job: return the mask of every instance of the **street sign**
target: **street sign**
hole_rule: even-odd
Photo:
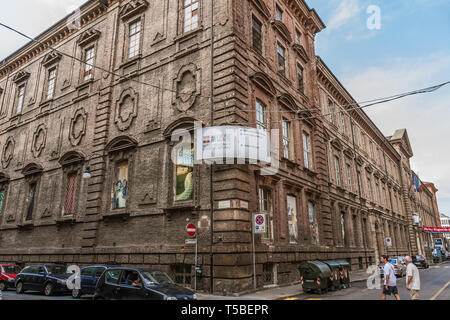
[[[392,247],[392,239],[389,237],[388,237],[385,239],[386,247]]]
[[[186,245],[193,245],[197,244],[197,239],[186,239],[185,242]]]
[[[186,228],[186,233],[187,231],[188,236],[192,237],[192,238],[196,236],[196,226],[193,224],[188,224]]]
[[[266,232],[266,214],[259,213],[254,215],[254,219],[253,223],[254,227],[254,233],[257,234],[265,234]]]

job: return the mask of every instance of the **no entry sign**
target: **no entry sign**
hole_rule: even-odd
[[[196,235],[196,226],[193,224],[188,224],[186,228],[186,233],[187,231],[188,236],[193,237],[197,236]]]

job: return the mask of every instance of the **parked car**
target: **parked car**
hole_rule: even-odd
[[[422,268],[425,269],[429,268],[429,264],[426,261],[425,257],[422,255],[415,255],[417,256],[412,256],[412,261],[418,268]]]
[[[83,295],[93,295],[95,291],[96,286],[99,279],[105,270],[113,266],[101,265],[96,265],[94,266],[89,266],[85,267],[80,270],[80,282],[81,288],[79,289],[74,288],[72,291],[72,297],[76,299],[80,298]]]
[[[406,275],[406,265],[398,258],[400,257],[392,257],[390,260],[390,262],[393,266],[396,277],[402,277]]]
[[[19,295],[27,291],[36,291],[43,292],[46,296],[50,296],[56,293],[62,294],[71,293],[66,284],[67,279],[73,274],[67,272],[66,266],[57,264],[36,264],[25,267],[17,276],[16,281],[16,291]]]
[[[1,264],[0,267],[0,291],[3,291],[8,289],[9,288],[14,288],[15,286],[15,282],[17,275],[20,271],[21,270],[19,266],[10,264]]]
[[[175,284],[171,278],[167,274],[160,270],[154,269],[143,269],[120,267],[108,268],[104,273],[103,273],[98,282],[95,290],[94,299],[119,300],[196,300],[196,296],[193,291]]]

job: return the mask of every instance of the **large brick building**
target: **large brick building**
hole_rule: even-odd
[[[62,262],[71,264],[118,263],[129,265],[154,265],[168,271],[180,284],[193,285],[194,248],[185,244],[187,220],[199,224],[199,260],[204,272],[196,281],[199,290],[210,290],[212,272],[214,293],[230,294],[253,288],[253,271],[251,255],[251,213],[266,212],[269,219],[268,232],[256,239],[257,287],[298,281],[297,266],[304,260],[348,259],[354,269],[362,269],[383,253],[396,254],[423,252],[423,236],[412,221],[415,211],[433,225],[433,194],[426,187],[419,197],[410,189],[412,151],[406,130],[399,130],[391,137],[385,137],[365,113],[354,106],[355,101],[315,52],[315,37],[325,26],[314,10],[299,0],[214,0],[214,50],[211,56],[211,10],[209,1],[123,0],[92,1],[81,6],[79,29],[67,24],[74,16],[62,20],[7,58],[0,66],[0,140],[2,168],[0,174],[0,262]],[[278,173],[270,176],[262,175],[260,164],[215,165],[211,173],[210,166],[193,164],[193,148],[177,149],[170,136],[180,128],[192,131],[196,120],[206,125],[244,125],[279,131],[280,158]],[[210,110],[211,72],[214,76],[213,124]],[[385,248],[385,237],[391,237],[393,246]],[[82,179],[85,172],[90,173],[90,179]]]

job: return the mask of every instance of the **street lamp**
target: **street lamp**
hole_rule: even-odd
[[[95,155],[97,155],[102,158],[103,154],[98,153],[94,153],[90,155],[87,161],[88,163],[86,167],[85,172],[83,174],[83,179],[90,179],[92,177],[91,170],[90,162]]]

